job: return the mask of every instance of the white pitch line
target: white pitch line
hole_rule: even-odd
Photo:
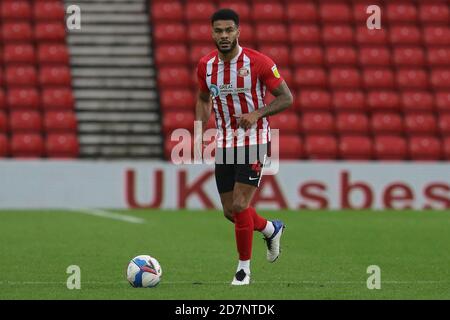
[[[144,219],[132,216],[111,212],[99,209],[87,208],[69,208],[68,210],[79,213],[96,216],[115,220],[124,221],[126,222],[140,224],[145,223]]]
[[[298,285],[303,284],[365,284],[365,281],[310,281],[306,280],[304,281],[253,281],[252,284],[265,284],[263,285],[272,284]],[[229,284],[229,282],[219,281],[164,281],[163,279],[161,283],[171,285],[216,285]],[[51,281],[22,281],[24,282],[16,281],[0,281],[0,285],[47,285],[56,284],[65,285],[67,282]],[[439,284],[450,283],[450,281],[429,281],[425,280],[409,281],[397,281],[394,280],[390,281],[382,281],[383,284]],[[111,281],[82,281],[82,284],[112,285],[123,284],[127,284],[127,281],[109,282]]]

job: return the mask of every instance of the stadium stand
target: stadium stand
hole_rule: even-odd
[[[196,91],[195,80],[195,68],[199,58],[214,48],[209,31],[209,16],[216,8],[233,7],[242,17],[240,43],[245,46],[257,49],[273,58],[294,94],[294,106],[289,113],[271,117],[271,127],[280,129],[280,156],[287,159],[398,160],[436,161],[449,160],[450,104],[450,55],[449,2],[445,0],[415,1],[382,1],[348,0],[293,1],[257,0],[224,2],[216,1],[149,0],[150,22],[154,29],[154,44],[164,130],[166,158],[172,142],[166,137],[175,124],[191,129]],[[372,3],[382,7],[382,30],[368,30],[366,7]],[[268,93],[267,101],[274,99]]]
[[[65,42],[66,34],[64,19],[65,10],[62,2],[53,0],[38,1],[16,0],[9,0],[0,2],[0,28],[1,32],[0,43],[0,157],[29,158],[75,158],[79,156],[77,118],[74,111],[74,101],[72,91],[72,83],[67,46]],[[55,115],[53,110],[65,109],[63,115]]]

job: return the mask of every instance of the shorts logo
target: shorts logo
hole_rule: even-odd
[[[213,84],[211,84],[210,89],[210,95],[214,98],[219,96],[220,92],[220,91],[217,85]]]
[[[271,69],[273,73],[276,78],[280,78],[280,75],[276,66],[275,64]]]
[[[252,171],[256,172],[259,177],[261,170],[261,162],[258,160],[256,161],[251,166]]]
[[[238,76],[243,77],[245,77],[249,75],[249,70],[247,68],[243,67],[241,68],[240,68],[238,72]]]

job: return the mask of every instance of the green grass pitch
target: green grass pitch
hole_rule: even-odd
[[[279,218],[286,222],[287,228],[282,240],[282,255],[273,265],[265,261],[265,246],[260,234],[255,233],[252,263],[252,284],[247,287],[230,287],[237,260],[233,225],[223,218],[219,211],[176,211],[126,210],[113,212],[144,218],[144,224],[136,224],[66,211],[35,210],[31,211],[0,211],[0,299],[248,299],[450,299],[450,212],[376,211],[260,211],[266,218]],[[147,289],[132,288],[125,279],[125,267],[131,258],[140,254],[154,255],[162,265],[163,277],[159,287]],[[381,290],[369,290],[366,285],[368,265],[378,265],[381,269]],[[66,268],[70,265],[78,265],[81,269],[81,290],[68,290]]]

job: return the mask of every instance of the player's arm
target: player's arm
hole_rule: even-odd
[[[287,85],[284,79],[279,86],[271,91],[275,98],[270,104],[264,107],[247,114],[243,114],[239,119],[239,126],[246,130],[256,123],[258,119],[268,116],[276,114],[290,107],[293,103],[293,97],[290,90]]]
[[[199,91],[197,98],[195,113],[195,120],[197,121],[201,121],[202,123],[202,131],[205,131],[207,123],[210,117],[212,108],[211,100],[209,92],[208,92],[200,90]]]
[[[258,116],[260,118],[276,114],[290,107],[293,103],[293,97],[290,90],[287,85],[284,79],[278,87],[271,91],[275,98],[270,104],[260,109],[254,111]]]

